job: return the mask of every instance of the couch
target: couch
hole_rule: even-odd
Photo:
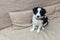
[[[0,40],[60,40],[60,0],[0,0]],[[19,12],[17,11],[21,12],[22,11],[23,12],[27,10],[30,11],[28,10],[32,10],[33,7],[38,7],[36,6],[40,7],[44,7],[45,8],[47,12],[46,15],[48,15],[49,20],[49,24],[46,29],[41,31],[40,33],[34,32],[30,32],[31,26],[29,27],[24,27],[19,29],[21,30],[14,30],[13,27],[12,21],[10,17],[9,12],[13,12],[11,11],[15,12]],[[31,25],[31,22],[30,23]]]

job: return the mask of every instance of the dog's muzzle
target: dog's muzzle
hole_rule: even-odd
[[[42,20],[44,18],[36,18],[36,20]]]
[[[43,20],[43,17],[41,17],[37,16],[36,19],[37,20]]]

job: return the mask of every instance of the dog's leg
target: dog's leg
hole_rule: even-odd
[[[43,25],[42,29],[44,30],[45,28],[48,24],[48,22],[47,22]]]
[[[34,24],[33,27],[30,31],[34,31],[36,26]]]
[[[46,28],[42,27],[43,30]]]
[[[38,34],[39,33],[42,26],[43,25],[39,25],[38,29],[37,30]]]

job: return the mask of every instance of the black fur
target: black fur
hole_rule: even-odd
[[[38,7],[34,7],[33,9],[33,13],[36,15],[38,11],[37,10]]]
[[[40,7],[34,7],[33,9],[33,13],[36,15],[38,11],[36,10],[39,8],[41,8],[40,14],[42,15],[40,16],[44,16],[46,12],[46,10],[44,8]]]
[[[43,22],[43,24],[42,22],[44,29],[45,27],[46,26],[47,26],[49,22],[48,21],[48,17],[43,16],[45,17],[39,19],[44,21]],[[46,22],[47,24],[44,26],[44,25]]]
[[[43,8],[42,7],[40,12],[42,17],[43,16],[44,16],[46,12],[47,11]]]
[[[48,17],[44,18],[46,17],[43,17],[43,24],[42,22],[43,26],[44,27],[48,25]],[[47,24],[44,26],[44,25],[46,22]]]

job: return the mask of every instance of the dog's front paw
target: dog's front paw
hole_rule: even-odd
[[[37,32],[38,34],[40,31],[40,29],[38,29]]]
[[[31,29],[29,30],[33,32],[34,30],[35,29]]]

